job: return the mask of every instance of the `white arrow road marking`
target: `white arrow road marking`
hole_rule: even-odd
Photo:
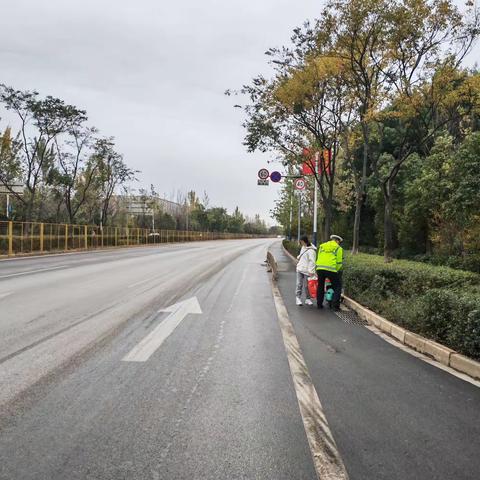
[[[172,313],[166,318],[127,354],[121,361],[138,362],[145,362],[162,344],[177,327],[188,314],[201,314],[202,311],[196,297],[191,298],[158,311]]]

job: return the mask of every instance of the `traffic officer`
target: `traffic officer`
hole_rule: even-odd
[[[339,235],[331,235],[329,241],[319,245],[317,254],[316,267],[318,277],[317,300],[317,308],[323,308],[325,281],[326,278],[330,279],[334,293],[332,303],[332,308],[337,311],[340,310],[340,304],[342,285],[343,249],[340,245],[343,240]]]

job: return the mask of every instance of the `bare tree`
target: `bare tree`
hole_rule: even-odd
[[[65,204],[70,223],[75,223],[77,214],[84,204],[86,200],[88,191],[93,185],[93,181],[94,177],[98,171],[99,164],[94,162],[88,170],[86,167],[94,141],[94,136],[98,131],[93,127],[85,127],[81,125],[76,125],[68,131],[69,139],[62,144],[59,136],[56,137],[54,143],[60,173],[57,179],[57,183],[61,189],[61,193]]]
[[[23,172],[25,176],[25,184],[29,194],[26,200],[22,200],[26,205],[26,218],[30,221],[33,217],[33,213],[37,191],[48,175],[54,154],[53,143],[56,137],[71,128],[82,123],[87,119],[86,112],[74,106],[65,104],[63,100],[49,96],[41,100],[36,91],[20,91],[2,84],[0,88],[0,101],[4,104],[6,109],[14,112],[20,120],[20,128],[24,158],[23,159]],[[33,135],[29,134],[33,129]]]

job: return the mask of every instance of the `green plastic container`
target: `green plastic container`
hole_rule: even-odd
[[[326,293],[325,297],[328,302],[332,301],[333,299],[334,294],[334,290],[332,288],[328,288],[326,292]]]

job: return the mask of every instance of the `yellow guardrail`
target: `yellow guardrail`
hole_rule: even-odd
[[[169,230],[156,230],[127,227],[103,227],[91,225],[54,224],[48,223],[28,222],[0,221],[0,256],[11,256],[27,254],[79,250],[86,250],[109,247],[152,245],[166,243],[198,241],[207,240],[252,238],[256,235],[215,232],[208,232]]]

